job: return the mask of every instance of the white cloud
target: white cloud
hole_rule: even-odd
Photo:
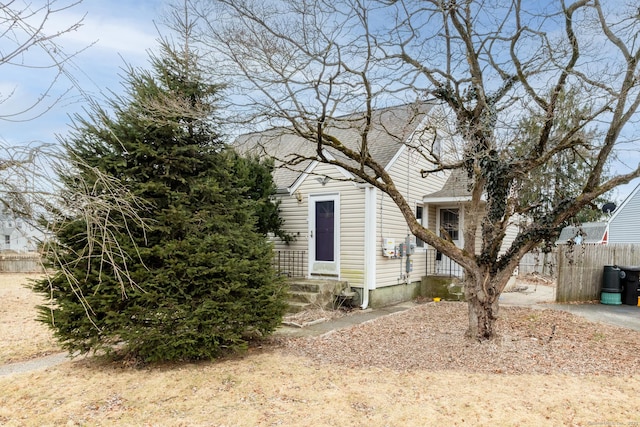
[[[45,112],[48,106],[74,84],[78,84],[84,92],[94,96],[105,90],[119,90],[123,65],[146,66],[148,57],[148,50],[156,47],[158,34],[153,21],[161,19],[160,0],[137,1],[123,0],[86,0],[79,4],[51,15],[44,30],[46,34],[51,35],[68,28],[84,18],[81,27],[56,39],[56,44],[67,55],[73,54],[95,42],[93,46],[80,53],[66,67],[71,76],[71,80],[62,76],[37,112]],[[0,119],[0,139],[11,141],[38,140],[52,141],[54,133],[66,130],[69,120],[67,116],[79,111],[83,104],[78,91],[74,89],[42,117],[38,117],[27,122],[13,123]],[[14,113],[35,102],[55,77],[55,70],[31,69],[3,64],[0,82],[0,94],[5,96],[15,89],[15,95],[10,99],[0,103],[0,115]],[[35,49],[29,51],[29,56],[22,58],[29,64],[47,65],[52,63],[48,57],[52,52]],[[58,0],[56,6],[61,7],[75,0]],[[41,16],[34,16],[33,25],[37,25]]]
[[[72,53],[89,45],[95,43],[84,55],[107,56],[106,60],[122,55],[125,59],[137,62],[141,58],[146,58],[148,49],[153,48],[157,43],[158,36],[154,23],[159,17],[152,5],[158,3],[120,1],[98,2],[92,1],[83,3],[68,10],[62,11],[52,15],[52,29],[60,30],[68,28],[81,20],[83,24],[76,30],[63,34],[59,39],[59,43],[68,54]]]

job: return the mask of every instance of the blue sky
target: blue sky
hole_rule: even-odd
[[[68,54],[87,48],[76,56],[66,67],[75,83],[65,76],[58,80],[51,95],[41,106],[51,104],[53,99],[72,88],[66,96],[40,117],[31,118],[38,113],[27,114],[22,118],[30,118],[25,122],[14,122],[0,121],[0,139],[9,145],[27,143],[31,141],[56,142],[55,135],[68,133],[70,121],[69,116],[86,106],[85,94],[99,98],[109,90],[121,92],[122,68],[126,64],[145,67],[148,57],[147,51],[157,45],[158,33],[154,24],[162,19],[163,1],[97,0],[86,0],[66,10],[54,14],[45,31],[50,34],[60,28],[65,28],[85,16],[81,27],[76,31],[63,35],[58,39],[58,44]],[[3,63],[0,75],[0,94],[15,93],[10,99],[0,104],[0,114],[16,111],[37,97],[51,81],[55,74],[50,70],[15,67]],[[38,63],[43,53],[35,50],[26,60],[32,64]],[[58,0],[57,5],[70,4],[73,0]]]
[[[8,145],[25,144],[34,141],[55,143],[57,134],[65,135],[70,129],[70,115],[81,111],[87,104],[81,91],[100,100],[107,91],[121,92],[122,88],[122,67],[127,64],[145,67],[148,63],[148,50],[157,47],[158,29],[166,33],[162,23],[166,2],[162,0],[85,0],[80,4],[54,15],[49,27],[44,30],[51,32],[80,20],[86,14],[82,25],[78,30],[58,38],[59,44],[67,54],[89,47],[74,58],[67,68],[78,87],[74,87],[70,80],[63,78],[57,82],[53,95],[48,101],[72,86],[71,91],[42,116],[23,122],[0,121],[0,141]],[[0,103],[0,115],[13,111],[35,99],[51,80],[52,74],[45,70],[31,70],[20,67],[10,67],[3,63],[0,75],[0,95],[15,92],[10,100]],[[640,180],[635,181],[614,191],[614,197],[618,203],[633,190]],[[75,0],[56,0],[58,5],[69,4]]]

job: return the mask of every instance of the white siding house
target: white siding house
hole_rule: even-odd
[[[614,212],[608,222],[608,243],[640,243],[640,185],[638,185]]]
[[[39,243],[42,241],[44,234],[32,225],[20,218],[17,218],[7,212],[2,212],[0,215],[0,251],[9,252],[30,252],[37,251]]]

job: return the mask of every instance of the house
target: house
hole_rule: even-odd
[[[0,214],[0,251],[5,252],[33,252],[38,250],[38,246],[44,236],[43,233],[32,225],[20,218],[17,218],[8,211],[2,211]]]
[[[640,243],[640,228],[638,224],[638,218],[640,218],[640,185],[637,185],[617,209],[616,208],[608,221],[608,243]]]
[[[280,160],[290,160],[294,154],[308,157],[295,165],[276,168],[274,178],[285,230],[296,238],[294,242],[286,243],[276,239],[274,243],[279,266],[291,276],[301,276],[311,279],[328,279],[349,284],[359,307],[381,306],[414,298],[423,291],[422,278],[430,274],[462,273],[460,267],[439,255],[435,250],[410,234],[407,224],[399,209],[390,197],[373,186],[363,182],[344,169],[314,160],[315,146],[287,129],[273,129],[268,131],[244,135],[238,138],[235,145],[241,152],[257,153],[276,158],[276,166],[284,164]],[[434,167],[419,151],[418,138],[434,141],[424,130],[433,128],[442,115],[433,104],[420,103],[379,109],[373,114],[369,138],[371,156],[392,176],[397,187],[412,207],[417,218],[432,230],[444,229],[462,246],[463,204],[471,198],[463,174],[444,171],[421,175],[421,171]],[[347,146],[357,147],[363,122],[361,115],[354,114],[333,119],[329,133],[336,136]],[[436,140],[431,149],[444,152],[450,148],[445,141]],[[324,154],[328,159],[335,158],[340,154],[326,150]]]
[[[568,226],[563,228],[556,244],[565,244],[569,243],[576,244],[607,244],[609,235],[607,222],[589,222],[576,226]]]
[[[562,230],[557,242],[559,244],[565,244],[570,241],[577,244],[640,243],[640,227],[638,227],[638,219],[640,216],[640,185],[638,185],[627,197],[617,209],[613,204],[614,210],[607,222],[590,222],[582,224],[578,226],[567,226]]]

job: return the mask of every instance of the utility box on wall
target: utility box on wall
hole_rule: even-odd
[[[383,256],[390,257],[395,257],[397,256],[396,252],[395,239],[393,238],[385,238],[383,241]]]

